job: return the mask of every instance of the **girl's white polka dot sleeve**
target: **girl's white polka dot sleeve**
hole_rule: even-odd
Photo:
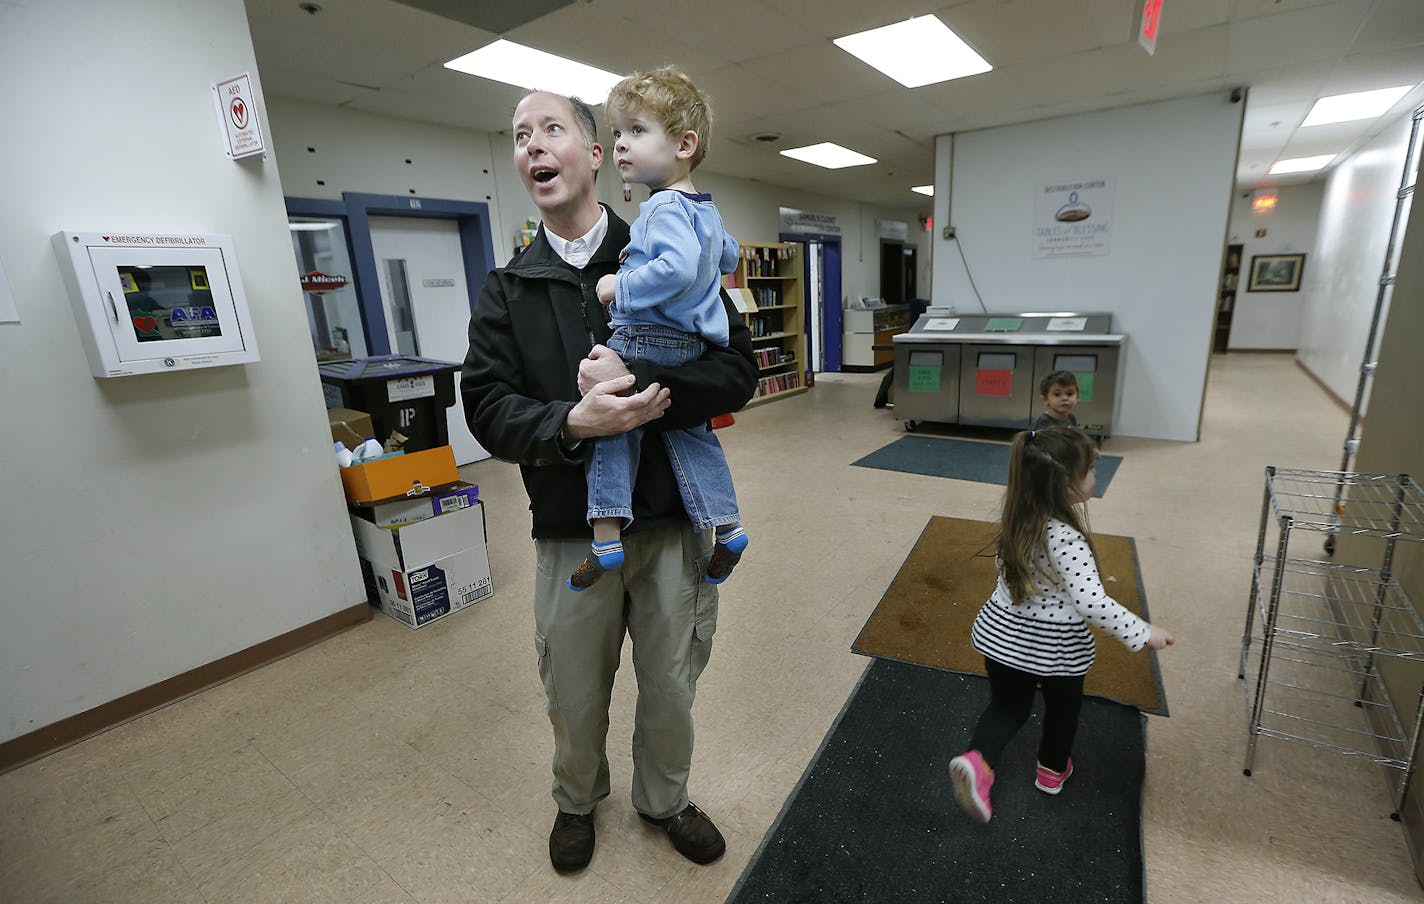
[[[1094,558],[1083,535],[1069,527],[1055,524],[1049,539],[1050,554],[1062,580],[1062,584],[1078,613],[1088,622],[1111,634],[1118,639],[1130,650],[1136,652],[1144,646],[1150,634],[1150,625],[1110,597],[1106,592],[1094,563]]]

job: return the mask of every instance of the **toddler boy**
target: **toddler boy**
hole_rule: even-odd
[[[721,300],[721,275],[734,271],[740,248],[726,230],[709,194],[697,194],[689,175],[705,157],[712,116],[706,98],[681,71],[667,67],[628,76],[613,88],[605,104],[614,140],[614,161],[625,184],[645,184],[652,191],[633,224],[619,272],[602,277],[597,284],[598,300],[607,306],[614,332],[607,345],[628,363],[641,360],[673,366],[700,358],[707,344],[728,345],[728,318]],[[708,425],[662,432],[693,529],[716,529],[716,539],[705,577],[716,585],[727,579],[749,542],[740,520],[730,473],[721,446]],[[594,535],[591,553],[568,580],[570,588],[580,592],[623,563],[622,530],[632,519],[631,490],[637,470],[641,428],[621,435],[598,438],[586,463],[589,519]]]

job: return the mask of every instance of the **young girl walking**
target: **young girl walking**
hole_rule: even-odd
[[[1078,723],[1085,675],[1095,660],[1094,640],[1087,627],[1089,622],[1113,635],[1132,651],[1163,649],[1173,643],[1171,632],[1147,623],[1108,596],[1100,580],[1095,551],[1087,529],[1084,505],[1095,487],[1095,464],[1099,454],[1091,437],[1084,432],[1058,426],[1019,433],[1014,439],[997,545],[998,586],[973,621],[971,643],[984,657],[992,699],[978,721],[967,752],[953,758],[949,766],[958,802],[974,819],[987,824],[992,815],[990,793],[1000,755],[1030,715],[1035,691],[1041,687],[1046,705],[1035,784],[1043,792],[1056,796],[1074,770],[1070,754]]]

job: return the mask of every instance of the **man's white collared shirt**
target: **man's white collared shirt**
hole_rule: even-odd
[[[546,228],[546,235],[551,247],[560,258],[576,269],[583,269],[587,264],[606,236],[608,225],[607,209],[600,208],[601,214],[595,225],[586,233],[577,239],[567,240],[555,234]]]

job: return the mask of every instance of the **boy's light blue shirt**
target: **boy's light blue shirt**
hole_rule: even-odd
[[[720,275],[734,271],[739,253],[738,242],[726,232],[710,194],[692,194],[666,189],[655,192],[640,207],[640,214],[631,226],[630,242],[624,250],[616,282],[615,301],[609,306],[613,327],[641,324],[660,325],[701,336],[709,343],[723,347],[728,345],[728,320],[720,295]]]

